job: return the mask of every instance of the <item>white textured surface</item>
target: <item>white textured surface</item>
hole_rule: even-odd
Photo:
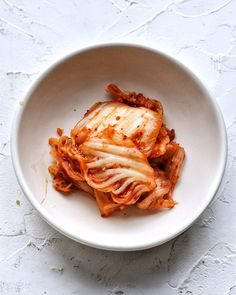
[[[1,47],[0,62],[0,223],[0,294],[141,294],[150,295],[163,294],[167,295],[182,294],[232,295],[236,293],[236,152],[236,0],[200,0],[164,1],[144,0],[135,1],[127,0],[71,1],[62,0],[26,1],[0,0],[0,43]],[[196,73],[208,87],[219,104],[223,113],[227,127],[229,148],[227,169],[220,189],[213,202],[194,225],[186,232],[174,240],[162,246],[145,251],[126,253],[115,253],[93,249],[76,243],[60,235],[42,221],[23,195],[17,183],[12,167],[9,148],[11,124],[16,106],[21,102],[24,94],[32,82],[45,67],[66,53],[86,45],[109,41],[123,41],[136,42],[154,46],[180,59]],[[16,199],[20,199],[20,206],[16,204]]]

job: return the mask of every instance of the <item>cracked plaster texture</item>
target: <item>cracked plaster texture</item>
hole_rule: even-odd
[[[86,295],[95,294],[166,295],[179,294],[236,295],[236,107],[236,0],[134,0],[101,0],[95,1],[67,0],[36,0],[32,1],[20,0],[0,0],[0,42],[1,46],[0,63],[0,225],[0,294],[77,294]],[[10,128],[17,104],[22,103],[23,96],[33,81],[43,69],[60,57],[74,50],[88,45],[110,41],[133,42],[153,46],[177,58],[189,67],[206,85],[221,108],[226,124],[228,136],[228,159],[225,174],[220,188],[212,203],[190,229],[175,239],[161,246],[143,251],[125,253],[113,252],[94,249],[79,244],[59,234],[44,222],[28,202],[17,183],[12,166],[10,151]]]

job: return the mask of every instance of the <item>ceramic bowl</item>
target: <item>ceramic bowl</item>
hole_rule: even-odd
[[[18,180],[25,194],[36,209],[47,222],[60,232],[74,240],[94,247],[112,250],[139,250],[159,245],[173,238],[188,228],[199,216],[209,204],[217,190],[221,180],[226,160],[226,134],[223,119],[216,104],[198,78],[184,66],[174,59],[156,50],[142,46],[122,44],[107,44],[87,48],[68,55],[49,68],[32,86],[17,114],[12,131],[12,158]],[[57,127],[63,128],[66,135],[90,106],[95,102],[108,99],[105,89],[106,85],[112,82],[125,89],[144,93],[147,97],[158,98],[163,104],[167,126],[176,130],[177,140],[185,149],[186,157],[179,181],[174,191],[173,197],[178,203],[173,209],[155,213],[144,213],[136,209],[129,209],[125,215],[121,211],[108,218],[101,218],[95,200],[85,193],[78,191],[67,196],[62,195],[53,188],[50,176],[47,169],[51,161],[48,142],[49,137],[55,136]]]

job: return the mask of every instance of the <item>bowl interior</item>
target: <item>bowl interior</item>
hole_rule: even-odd
[[[212,198],[220,180],[224,164],[224,150],[225,146],[223,125],[215,106],[198,80],[181,66],[172,60],[161,54],[141,47],[123,46],[118,45],[93,48],[79,53],[69,57],[49,71],[44,76],[33,88],[18,119],[14,139],[16,148],[14,158],[19,181],[31,201],[47,221],[65,234],[76,240],[96,247],[120,250],[142,249],[163,243],[181,232],[195,220],[204,209]],[[57,127],[64,128],[65,134],[69,134],[70,130],[83,115],[88,108],[95,102],[109,99],[104,89],[106,85],[111,82],[115,83],[122,88],[139,92],[143,92],[146,96],[160,99],[163,105],[167,127],[176,129],[177,141],[186,149],[186,157],[179,182],[174,191],[174,198],[178,203],[174,209],[157,213],[146,213],[133,209],[118,213],[108,218],[101,218],[96,204],[92,197],[82,192],[76,192],[66,197],[53,189],[50,176],[47,169],[51,161],[49,154],[48,138],[56,135]]]

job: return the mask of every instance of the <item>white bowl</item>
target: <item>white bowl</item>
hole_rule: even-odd
[[[158,51],[140,46],[123,44],[113,44],[92,47],[78,51],[64,58],[48,69],[32,87],[25,99],[24,104],[20,109],[12,128],[12,155],[14,166],[18,180],[24,192],[33,205],[47,222],[63,234],[77,241],[94,247],[113,250],[139,250],[159,245],[175,237],[189,227],[199,216],[211,201],[218,188],[224,170],[226,159],[226,135],[224,123],[218,108],[200,81],[180,63]],[[66,197],[53,189],[50,176],[47,169],[51,161],[49,154],[48,138],[55,135],[57,127],[64,128],[66,135],[90,106],[95,102],[108,99],[104,89],[109,82],[115,83],[124,89],[142,92],[147,96],[160,99],[164,107],[167,126],[176,130],[177,140],[186,149],[186,157],[179,182],[174,191],[174,198],[178,203],[173,209],[156,213],[143,213],[136,209],[128,210],[127,215],[120,212],[108,218],[101,218],[98,208],[93,198],[82,192],[76,192]]]

